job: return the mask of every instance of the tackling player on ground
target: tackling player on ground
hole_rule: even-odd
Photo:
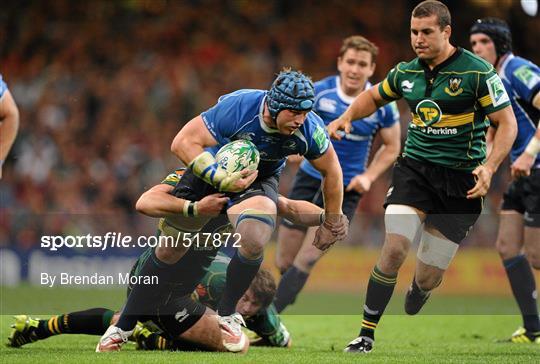
[[[353,126],[349,134],[342,133],[342,140],[331,141],[337,154],[342,171],[345,191],[342,208],[344,213],[351,222],[362,194],[369,191],[372,183],[393,164],[400,150],[400,133],[399,114],[395,103],[389,103],[366,118],[353,121]],[[315,94],[314,109],[327,125],[342,114],[360,92],[370,87],[369,77],[373,76],[378,49],[373,43],[361,36],[352,36],[343,40],[337,61],[338,75],[328,77],[315,83]],[[284,218],[279,231],[276,265],[282,274],[278,287],[275,303],[278,312],[282,312],[289,304],[293,303],[306,282],[315,264],[322,256],[323,252],[312,245],[315,229],[293,224]],[[303,161],[297,174],[289,198],[310,201],[319,206],[323,207],[323,196],[321,192],[321,175],[308,161]],[[380,133],[382,144],[368,167],[367,164],[373,139],[376,133]]]
[[[193,246],[172,268],[171,277],[163,277],[159,284],[138,292],[147,293],[143,296],[149,307],[141,306],[134,313],[137,320],[156,322],[163,337],[153,336],[162,348],[184,348],[195,347],[218,351],[244,351],[247,345],[245,335],[231,335],[219,324],[215,313],[205,306],[215,307],[224,289],[224,275],[230,258],[224,257],[214,259],[219,246]],[[10,345],[15,347],[60,333],[74,333],[103,334],[111,321],[112,311],[98,308],[40,321],[34,320],[24,315],[17,317],[15,328],[10,338]],[[257,333],[265,344],[275,346],[288,345],[288,333],[271,307],[264,312],[260,311],[272,301],[275,285],[268,274],[258,273],[259,277],[236,306],[240,314],[246,315],[248,327]],[[178,217],[186,213],[185,206],[193,203],[174,196],[175,188],[185,172],[182,168],[164,178],[162,182],[142,194],[136,205],[138,211],[152,217],[159,217],[158,235],[175,237],[182,232],[169,225],[178,221]],[[324,218],[324,210],[306,201],[295,201],[279,196],[277,209],[279,213],[298,224],[319,225]],[[215,194],[204,197],[191,206],[203,216],[217,216],[229,199],[222,195]],[[119,350],[121,345],[128,340],[129,335],[111,325],[98,345],[98,351]],[[147,275],[148,263],[155,261],[158,247],[144,251],[130,275],[140,276]],[[210,220],[202,230],[206,232],[220,232],[231,227],[226,218],[218,217]],[[333,232],[338,240],[346,236],[347,223],[344,219]],[[198,293],[199,299],[195,301],[192,295],[195,289]],[[145,339],[146,347],[151,348],[151,344]],[[128,292],[132,295],[133,285]],[[173,346],[165,345],[168,341]]]
[[[15,324],[11,325],[14,328],[9,338],[8,347],[18,347],[54,336],[62,334],[76,334],[103,335],[108,328],[117,321],[119,313],[113,310],[99,307],[65,314],[55,315],[48,319],[34,319],[26,315],[15,316]],[[247,328],[256,333],[260,339],[252,344],[280,347],[290,347],[291,337],[272,304],[276,288],[275,282],[272,276],[268,271],[261,269],[246,292],[237,305],[237,311],[245,317]],[[230,261],[230,257],[218,252],[217,256],[207,269],[206,273],[193,294],[196,300],[208,307],[215,308],[221,296],[225,283],[226,268]],[[186,341],[181,337],[172,339],[165,335],[152,321],[148,325],[138,324],[131,338],[136,341],[138,349],[149,350],[188,350],[201,348],[201,342]],[[134,270],[142,263],[142,255],[135,265]]]
[[[412,315],[417,313],[429,297],[431,291],[439,285],[461,242],[476,221],[482,209],[482,198],[488,191],[492,176],[509,151],[516,136],[517,127],[508,96],[500,79],[491,65],[473,54],[450,44],[451,17],[447,7],[439,1],[427,0],[417,5],[412,12],[410,33],[412,47],[418,56],[413,61],[400,63],[391,70],[383,82],[360,94],[343,115],[329,126],[329,133],[335,135],[338,129],[351,130],[351,120],[371,114],[381,105],[402,98],[408,103],[412,113],[403,155],[394,166],[392,182],[385,203],[385,240],[380,257],[371,274],[367,289],[362,326],[359,336],[346,347],[345,351],[363,353],[372,351],[375,330],[392,295],[398,272],[406,257],[412,242],[418,234],[421,238],[414,278],[405,300],[405,311]],[[497,126],[492,150],[486,161],[485,135],[490,122]]]
[[[502,19],[486,18],[476,21],[470,31],[470,41],[473,52],[492,64],[499,74],[508,93],[518,124],[518,135],[514,143],[510,154],[511,162],[511,172],[513,180],[504,196],[501,211],[498,236],[496,246],[506,271],[513,293],[521,312],[523,320],[523,327],[518,329],[509,340],[516,343],[536,342],[540,345],[540,320],[538,315],[536,285],[530,264],[536,269],[540,269],[540,133],[538,126],[540,116],[540,67],[512,53],[512,40],[510,28]]]

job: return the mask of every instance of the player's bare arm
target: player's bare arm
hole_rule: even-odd
[[[278,202],[278,214],[298,225],[313,226],[320,226],[324,221],[325,215],[324,210],[316,205],[306,201],[289,199],[279,195]],[[331,230],[334,236],[338,240],[342,240],[346,238],[348,229],[349,222],[346,216],[342,216],[344,217],[332,226]]]
[[[339,130],[343,130],[347,133],[349,133],[351,129],[353,120],[371,115],[373,113],[379,108],[390,102],[382,98],[378,90],[379,84],[378,84],[364,91],[357,96],[354,101],[340,117],[329,124],[327,128],[328,132],[333,139],[341,140],[341,136],[337,133]]]
[[[511,167],[511,174],[513,178],[518,178],[524,176],[529,176],[531,172],[531,168],[533,167],[536,157],[540,151],[540,128],[537,128],[536,132],[529,142],[525,150],[514,162]],[[540,110],[540,91],[533,99],[532,104],[536,109]]]
[[[245,190],[257,178],[257,171],[253,171],[245,170],[229,174],[225,171],[217,167],[215,159],[211,153],[204,150],[204,148],[217,145],[217,142],[211,134],[204,123],[202,116],[199,115],[187,123],[179,132],[175,137],[172,143],[171,150],[185,165],[190,167],[196,175],[200,177],[206,182],[212,185],[221,191],[230,192],[239,192]],[[206,173],[208,168],[213,168],[216,173]]]
[[[318,248],[322,250],[328,249],[338,239],[331,239],[331,227],[336,223],[342,219],[342,211],[341,209],[343,197],[343,178],[341,168],[333,146],[330,144],[327,151],[319,158],[309,162],[320,172],[323,178],[322,183],[322,187],[325,209],[325,222],[319,227],[313,244]]]
[[[191,202],[181,198],[175,197],[169,193],[175,188],[167,184],[160,184],[153,187],[141,195],[136,204],[137,211],[151,217],[158,218],[179,215],[183,215],[187,204]],[[197,217],[199,215],[206,216],[217,216],[223,208],[229,199],[222,194],[213,194],[203,198],[199,201],[193,202],[194,206],[194,213]]]
[[[472,189],[467,192],[467,198],[472,199],[482,197],[486,195],[490,186],[492,176],[509,152],[517,134],[517,121],[510,105],[504,108],[488,115],[491,122],[497,126],[494,137],[492,149],[485,164],[478,166],[472,173],[477,177],[477,183]]]
[[[1,134],[0,143],[0,180],[2,176],[2,165],[8,154],[13,144],[17,134],[19,123],[19,112],[15,102],[10,92],[7,89],[0,100],[0,136]]]
[[[364,193],[369,191],[372,183],[394,163],[400,151],[401,146],[400,133],[400,124],[397,122],[389,128],[382,128],[379,132],[383,143],[376,153],[372,161],[364,173],[354,177],[346,188],[346,191],[356,190],[359,193]]]

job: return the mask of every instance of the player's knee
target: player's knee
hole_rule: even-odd
[[[384,259],[388,265],[395,269],[399,268],[406,258],[407,254],[407,250],[401,245],[393,245],[384,250]]]
[[[317,262],[320,259],[321,255],[320,251],[316,250],[317,251],[313,250],[314,251],[304,251],[299,254],[295,260],[294,265],[297,266],[301,269],[306,272],[310,272]]]
[[[526,249],[525,254],[527,258],[527,259],[531,265],[535,270],[540,270],[540,252],[535,252],[527,251]]]
[[[509,259],[516,256],[520,254],[521,247],[518,243],[510,240],[503,237],[498,237],[496,244],[496,249],[500,256],[503,260]]]
[[[292,257],[288,257],[281,255],[277,255],[275,263],[276,268],[280,271],[281,275],[291,267],[293,263],[293,259]]]

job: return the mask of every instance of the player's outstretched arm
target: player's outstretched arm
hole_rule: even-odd
[[[2,165],[6,158],[15,140],[17,134],[19,123],[19,112],[15,102],[9,90],[6,90],[0,100],[0,180],[2,176]]]
[[[467,198],[470,199],[478,198],[486,195],[490,186],[492,176],[509,152],[516,137],[517,133],[517,121],[510,105],[504,108],[488,115],[491,122],[497,126],[494,137],[492,149],[485,164],[478,166],[472,173],[477,177],[477,183],[472,189],[467,192]]]
[[[512,177],[517,178],[524,176],[529,176],[537,156],[540,152],[540,128],[537,128],[535,133],[529,142],[523,153],[515,160],[511,167],[511,171]],[[533,99],[532,104],[537,110],[540,110],[540,93],[539,91]],[[536,125],[540,125],[540,121],[539,123]]]
[[[341,208],[343,200],[343,181],[342,170],[332,144],[330,144],[329,148],[320,158],[310,161],[315,168],[320,172],[323,178],[322,183],[322,189],[324,201],[325,213],[325,221],[319,228],[316,233],[313,245],[321,250],[326,250],[338,240],[342,240],[346,237],[346,233],[342,239],[333,238],[332,228],[343,220],[343,214]]]
[[[372,183],[394,163],[401,149],[401,130],[399,122],[397,122],[390,127],[381,129],[380,133],[382,140],[382,145],[377,151],[372,161],[369,166],[363,174],[355,176],[347,186],[346,191],[356,190],[357,192],[362,193],[368,192]]]
[[[364,91],[357,96],[353,102],[340,117],[330,123],[327,127],[328,132],[332,138],[339,140],[342,138],[338,133],[339,130],[343,130],[347,133],[350,132],[352,125],[352,121],[361,118],[371,115],[380,107],[390,102],[390,101],[383,99],[378,90],[379,84],[378,84]]]
[[[186,215],[186,204],[193,203],[193,215],[215,216],[218,215],[229,199],[221,194],[214,194],[204,197],[201,201],[194,202],[179,198],[169,194],[175,188],[167,184],[160,184],[153,187],[141,195],[136,204],[137,211],[151,217],[158,218],[179,215]]]

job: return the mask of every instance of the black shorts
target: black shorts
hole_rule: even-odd
[[[193,173],[191,169],[187,169],[186,171],[171,193],[176,196],[193,201],[198,201],[207,196],[219,192],[215,188],[198,177]],[[252,183],[247,190],[237,193],[224,193],[231,199],[227,208],[240,202],[252,197],[261,195],[270,198],[277,206],[278,196],[279,175],[275,174],[268,177],[258,178]]]
[[[309,201],[322,208],[324,207],[323,195],[321,187],[321,180],[313,177],[302,170],[298,170],[294,182],[291,192],[289,194],[290,199]],[[348,217],[349,221],[352,221],[359,201],[362,195],[355,191],[350,191],[348,192],[344,192],[342,207],[343,213]],[[281,224],[289,228],[303,231],[307,231],[307,227],[302,225],[297,225],[286,219],[282,219]]]
[[[483,198],[470,200],[466,198],[467,191],[475,186],[475,177],[471,172],[456,170],[437,165],[419,161],[406,157],[400,157],[395,164],[393,170],[392,182],[384,205],[385,209],[389,204],[400,204],[414,207],[428,214],[425,223],[434,227],[450,240],[458,244],[464,239],[478,218],[482,210]]]
[[[160,329],[162,335],[171,340],[176,339],[180,335],[188,330],[198,322],[202,318],[206,311],[206,306],[194,299],[191,295],[176,296],[172,295],[168,300],[159,305],[155,309],[155,313],[147,315],[143,315],[139,317],[139,321],[144,322],[151,322]]]
[[[520,178],[512,182],[504,195],[502,205],[502,210],[514,210],[524,215],[524,225],[532,227],[540,228],[540,168],[531,170],[530,176]]]

